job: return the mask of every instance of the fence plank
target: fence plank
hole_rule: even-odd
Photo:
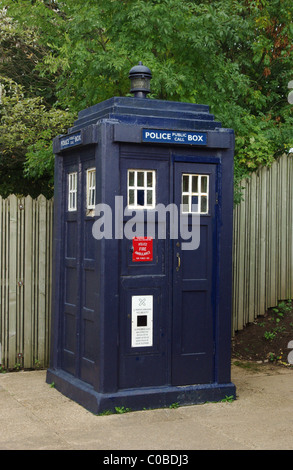
[[[8,289],[9,302],[8,307],[8,329],[9,333],[8,342],[8,354],[9,364],[14,364],[18,361],[16,360],[17,348],[17,303],[16,298],[17,294],[16,290],[17,268],[16,266],[17,262],[17,252],[16,248],[17,242],[17,197],[13,195],[9,198],[10,219],[9,222],[9,236],[7,241],[9,257],[9,276],[8,280],[9,284]]]
[[[45,352],[45,341],[46,331],[45,327],[46,323],[46,281],[47,283],[46,274],[46,221],[47,217],[46,210],[46,200],[43,196],[39,196],[37,200],[38,214],[38,222],[36,235],[38,236],[38,255],[37,259],[38,263],[38,287],[36,303],[38,307],[37,310],[36,324],[37,340],[36,338],[37,346],[36,359],[42,363]]]
[[[279,254],[278,277],[279,281],[278,292],[278,299],[287,299],[288,271],[288,264],[289,260],[288,255],[288,241],[289,243],[288,234],[288,225],[287,221],[288,213],[287,209],[288,203],[288,199],[287,170],[288,172],[287,163],[287,158],[282,157],[280,160],[280,164],[279,189],[278,193],[280,198],[281,205],[279,213],[279,219],[278,224],[279,232],[278,236],[279,242]]]
[[[288,224],[288,245],[289,249],[288,253],[289,259],[289,271],[288,280],[287,293],[287,297],[293,299],[293,238],[292,234],[293,220],[293,189],[292,185],[293,175],[293,159],[292,157],[288,159],[288,173],[287,177],[288,197],[288,214],[287,218]]]
[[[250,183],[250,207],[249,216],[250,224],[246,224],[250,227],[249,240],[250,242],[247,248],[247,252],[249,267],[248,290],[247,294],[248,306],[248,322],[252,322],[255,317],[255,282],[256,284],[255,270],[256,262],[255,264],[256,254],[256,231],[257,227],[256,212],[257,190],[256,183],[257,185],[255,172],[252,176]]]
[[[0,290],[0,365],[3,365],[3,358],[5,357],[4,352],[4,334],[5,330],[4,313],[4,285],[5,281],[4,277],[3,248],[3,234],[4,230],[3,215],[3,200],[0,195],[0,273],[1,277]]]
[[[28,368],[32,367],[33,361],[33,299],[32,295],[34,283],[34,276],[33,263],[34,255],[33,238],[34,234],[33,229],[33,201],[31,197],[27,196],[24,201],[25,225],[25,239],[24,262],[24,325],[24,367]]]

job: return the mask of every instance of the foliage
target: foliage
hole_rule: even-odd
[[[0,194],[5,197],[12,193],[36,196],[41,192],[48,197],[52,196],[54,163],[52,149],[52,139],[59,132],[66,129],[71,121],[70,116],[68,112],[52,108],[47,110],[40,97],[31,98],[24,96],[23,87],[10,80],[0,76],[1,103],[0,114],[0,152],[1,156],[0,165]]]
[[[291,0],[201,0],[95,0],[0,0],[0,4],[6,7],[10,19],[8,23],[14,32],[10,36],[6,18],[5,40],[0,40],[0,48],[6,46],[11,53],[12,63],[6,56],[0,72],[23,86],[26,96],[43,96],[45,106],[68,110],[73,116],[80,110],[113,96],[126,96],[129,92],[128,71],[141,60],[152,70],[151,98],[210,104],[211,111],[224,126],[234,128],[236,136],[235,170],[236,180],[261,165],[270,164],[274,158],[293,146],[292,133],[292,107],[288,103],[288,82],[292,79],[293,5]],[[27,153],[27,174],[34,170],[42,143],[37,140]],[[48,171],[42,156],[38,175]],[[53,130],[57,123],[52,119]]]
[[[12,80],[24,88],[27,95],[33,97],[38,96],[42,96],[46,103],[54,104],[56,100],[55,91],[54,80],[52,75],[48,74],[46,78],[42,77],[38,69],[38,64],[42,62],[45,56],[48,52],[48,48],[38,42],[38,37],[33,29],[20,25],[14,20],[7,16],[6,8],[0,11],[0,55],[1,59],[0,64],[0,75]]]

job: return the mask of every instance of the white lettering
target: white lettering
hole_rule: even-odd
[[[188,141],[194,141],[203,142],[203,135],[188,135]]]
[[[204,134],[198,134],[185,132],[173,131],[158,131],[152,130],[154,131],[145,131],[144,137],[147,139],[157,141],[171,141],[180,143],[191,142],[189,143],[195,142],[199,142],[204,143]]]
[[[158,454],[152,454],[148,456],[147,460],[148,464],[155,465],[175,465],[179,467],[188,463],[188,456],[186,455],[176,455],[172,454],[170,455],[162,454],[164,455]]]
[[[139,457],[127,457],[121,456],[121,457],[110,454],[110,457],[104,457],[103,462],[103,464],[108,465],[130,465],[131,469],[132,468],[136,465],[137,459]]]
[[[182,250],[194,250],[198,248],[200,244],[200,216],[197,205],[192,205],[192,213],[187,214],[180,211],[180,217],[177,205],[173,204],[167,206],[158,203],[154,209],[146,212],[146,224],[144,211],[134,211],[126,207],[124,211],[124,215],[129,218],[125,224],[123,222],[123,196],[115,196],[115,213],[113,217],[111,206],[104,204],[98,204],[95,208],[95,215],[97,219],[94,223],[92,229],[92,234],[94,238],[98,240],[104,239],[112,239],[113,234],[116,240],[124,237],[131,241],[135,237],[143,237],[146,225],[147,233],[148,237],[156,238],[156,224],[157,226],[157,239],[164,239],[168,237],[171,239],[178,239],[180,225],[180,234],[184,242],[182,242]],[[142,256],[148,253],[148,244],[144,241],[139,240],[138,246]],[[166,229],[169,221],[169,230]],[[112,228],[113,223],[116,225]],[[169,217],[166,216],[169,212]]]

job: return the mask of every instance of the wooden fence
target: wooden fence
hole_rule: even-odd
[[[234,209],[233,293],[233,332],[240,330],[250,322],[254,321],[258,315],[263,315],[269,307],[275,307],[280,300],[291,299],[293,294],[293,157],[284,155],[269,167],[264,167],[252,174],[251,178],[242,182],[243,192],[243,201]]]
[[[41,367],[47,366],[49,358],[49,347],[51,296],[52,225],[53,201],[41,196],[34,200],[30,197],[20,198],[12,195],[5,199],[0,198],[0,270],[1,276],[0,299],[0,363],[5,369]]]
[[[47,200],[42,196],[35,200],[29,197],[21,198],[12,195],[5,200],[0,197],[0,267],[1,279],[0,302],[0,364],[6,369],[17,367],[31,368],[38,367],[47,367],[49,363],[49,349],[50,327],[53,207],[53,200]],[[279,300],[293,298],[293,157],[283,156],[269,168],[262,168],[242,183],[243,191],[243,201],[234,209],[233,286],[233,304],[232,333],[241,329],[259,315],[263,315],[267,308],[277,305]]]

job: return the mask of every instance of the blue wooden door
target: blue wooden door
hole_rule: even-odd
[[[214,381],[214,335],[217,267],[217,258],[216,245],[217,241],[216,222],[216,202],[217,197],[216,178],[216,164],[175,162],[174,173],[174,201],[186,219],[181,224],[178,239],[173,241],[173,297],[172,358],[172,384],[177,385],[210,383]],[[193,234],[192,243],[199,246],[195,249],[183,249],[189,247],[186,243],[187,230]],[[192,215],[194,219],[194,225],[192,231]]]
[[[178,218],[173,221],[177,224],[178,236],[174,238],[175,233],[170,224],[170,218],[166,216],[166,238],[158,238],[158,230],[162,228],[157,216],[155,224],[156,236],[153,241],[153,261],[133,261],[132,240],[124,236],[120,244],[120,291],[119,388],[210,383],[214,381],[214,324],[215,318],[217,254],[216,249],[216,164],[174,162],[170,164],[169,160],[160,160],[154,157],[141,160],[124,158],[121,164],[121,186],[124,203],[123,210],[129,205],[145,216],[141,225],[144,230],[143,236],[147,235],[147,217],[153,211],[152,203],[161,204],[166,207],[172,202],[178,209]],[[183,249],[188,247],[187,230],[192,233],[192,210],[195,205],[200,214],[196,218],[200,238],[197,249]],[[185,214],[186,225],[179,217],[181,208]],[[145,310],[137,309],[138,301],[146,304]],[[129,218],[124,215],[123,220],[124,229]],[[150,313],[151,328],[147,331]],[[194,239],[189,242],[197,244],[195,232]],[[141,318],[137,313],[142,313]]]
[[[119,342],[119,388],[134,388],[165,385],[170,382],[169,352],[170,348],[169,333],[170,324],[169,287],[170,268],[169,263],[169,239],[152,236],[152,259],[147,261],[134,261],[133,244],[132,238],[137,235],[146,236],[148,226],[157,233],[160,224],[157,218],[148,225],[147,218],[154,210],[155,205],[159,203],[167,205],[169,200],[169,160],[165,159],[160,160],[158,155],[151,156],[147,151],[144,158],[128,157],[122,159],[120,168],[121,174],[121,193],[123,197],[123,225],[124,235],[120,243],[120,316],[119,323],[120,327]],[[137,223],[133,227],[133,235],[127,233],[127,227],[135,213],[138,218],[142,217],[141,222],[137,219]],[[140,228],[141,232],[136,231]],[[128,206],[129,210],[125,211]]]
[[[61,322],[60,327],[62,332],[61,339],[61,367],[66,371],[90,384],[94,384],[95,378],[95,362],[97,355],[97,326],[94,313],[97,293],[97,276],[95,268],[95,240],[92,235],[92,227],[94,220],[91,207],[94,206],[94,192],[87,191],[95,188],[95,163],[92,155],[76,156],[65,163],[63,194],[63,207],[64,215],[63,228],[62,271],[60,277],[63,295],[61,301]],[[92,195],[93,201],[88,200],[88,194]]]

